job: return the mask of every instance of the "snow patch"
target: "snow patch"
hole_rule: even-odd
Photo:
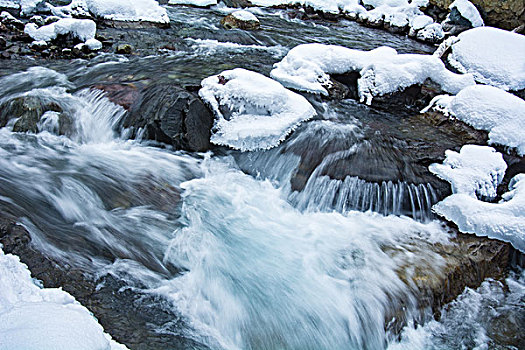
[[[458,41],[452,45],[452,51],[448,58],[450,64],[461,72],[473,74],[476,80],[481,83],[495,86],[505,90],[518,90],[525,89],[525,36],[496,28],[488,27],[479,27],[461,33],[458,37]]]
[[[104,331],[90,312],[76,301],[71,295],[58,288],[41,288],[35,284],[26,265],[22,264],[17,256],[6,254],[0,249],[0,311],[0,350],[17,349],[49,349],[64,350],[68,349],[87,350],[123,350],[127,348],[115,342]]]
[[[296,127],[303,121],[309,119],[315,115],[315,111],[308,101],[303,97],[286,89],[279,83],[258,73],[239,68],[222,72],[221,74],[209,77],[201,81],[202,88],[199,92],[200,97],[211,107],[214,112],[216,119],[211,140],[215,144],[224,145],[244,151],[272,148],[276,146]]]
[[[475,84],[471,75],[458,75],[447,70],[439,58],[429,55],[407,54],[398,54],[393,48],[382,47],[369,51],[361,51],[333,45],[313,44],[303,44],[291,49],[281,62],[275,64],[270,76],[282,83],[286,87],[318,94],[328,95],[327,87],[331,86],[329,74],[342,74],[354,71],[360,72],[361,77],[358,81],[358,90],[361,101],[365,101],[370,104],[374,96],[379,96],[395,92],[416,84],[422,84],[426,79],[430,79],[441,86],[443,90],[452,93],[456,93],[468,86]]]

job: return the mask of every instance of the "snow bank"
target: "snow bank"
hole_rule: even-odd
[[[468,124],[477,129],[489,131],[489,143],[502,145],[517,149],[519,155],[525,155],[525,101],[503,90],[491,86],[479,85],[466,88],[453,97],[447,96],[438,96],[431,103],[430,107],[444,112]]]
[[[233,70],[224,71],[219,75],[208,77],[201,82],[202,88],[199,92],[200,97],[210,105],[216,117],[213,133],[211,140],[214,144],[224,145],[244,151],[276,147],[299,124],[315,115],[315,111],[308,101],[303,97],[286,89],[279,83],[258,73],[238,68]]]
[[[498,203],[491,203],[483,202],[466,194],[462,193],[453,194],[442,201],[434,205],[433,209],[436,213],[453,222],[457,225],[460,231],[510,242],[514,247],[522,252],[525,252],[525,174],[518,174],[511,181],[508,192],[503,195],[503,200]]]
[[[48,42],[54,39],[59,35],[63,35],[70,34],[84,42],[94,38],[96,33],[96,25],[94,21],[86,19],[81,19],[65,18],[55,22],[38,28],[34,23],[28,23],[25,27],[24,32],[30,36],[35,40]]]
[[[449,9],[456,9],[460,13],[462,17],[468,20],[472,25],[472,27],[479,27],[484,25],[484,22],[476,7],[468,0],[455,0],[449,7]]]
[[[98,17],[110,20],[127,21],[143,21],[161,23],[169,23],[169,18],[166,9],[160,6],[157,1],[153,0],[85,0],[90,12]]]
[[[0,311],[0,350],[22,349],[91,350],[123,350],[127,348],[113,341],[109,335],[105,334],[103,329],[89,311],[81,305],[70,295],[58,288],[39,288],[32,279],[26,266],[19,261],[18,257],[10,254],[6,254],[0,249]]]
[[[496,197],[497,193],[497,187],[503,179],[507,166],[501,154],[492,148],[487,146],[467,145],[462,147],[459,153],[449,150],[445,151],[446,158],[442,164],[433,164],[429,166],[429,170],[440,178],[450,183],[452,188],[452,193],[461,193],[466,194],[474,198],[483,198],[492,199]]]
[[[360,71],[361,77],[358,81],[358,90],[361,101],[365,101],[370,104],[374,96],[379,96],[401,90],[416,84],[422,84],[426,79],[430,79],[441,86],[443,90],[454,94],[466,87],[475,84],[471,75],[458,75],[447,70],[439,58],[429,55],[407,54],[397,54],[396,50],[388,47],[382,47],[369,51],[361,51],[333,45],[313,44],[303,44],[291,49],[281,62],[275,64],[270,76],[282,83],[286,87],[318,94],[328,95],[327,87],[331,86],[329,74],[342,74],[354,71]]]
[[[169,0],[168,4],[171,5],[190,5],[200,7],[206,7],[213,6],[218,4],[217,0]]]
[[[518,90],[525,89],[525,36],[518,34],[495,28],[487,27],[479,27],[461,33],[458,37],[458,41],[452,45],[452,51],[448,58],[450,64],[463,73],[472,73],[478,82],[495,86],[505,90]]]

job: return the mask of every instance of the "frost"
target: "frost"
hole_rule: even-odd
[[[467,73],[472,73],[477,81],[481,83],[495,86],[505,90],[518,90],[525,89],[525,36],[518,34],[495,28],[487,27],[479,27],[461,33],[458,37],[459,41],[452,45],[452,51],[448,58],[450,64],[461,72]]]
[[[472,76],[455,74],[447,70],[439,58],[429,55],[407,54],[398,54],[394,49],[387,47],[382,47],[369,51],[361,51],[333,45],[313,44],[305,44],[292,48],[282,61],[274,65],[271,76],[282,83],[286,87],[318,94],[328,95],[327,89],[330,85],[330,79],[329,74],[342,74],[354,71],[360,72],[361,77],[358,81],[358,90],[361,101],[371,102],[373,97],[395,92],[416,84],[422,84],[426,79],[430,79],[441,86],[444,91],[455,93],[468,86],[475,84]]]
[[[272,148],[276,146],[296,127],[303,121],[315,116],[315,111],[308,101],[303,97],[286,89],[279,83],[258,73],[238,68],[233,70],[225,71],[220,74],[206,78],[201,82],[202,88],[199,92],[200,97],[210,105],[216,117],[213,133],[210,140],[216,144],[229,146],[243,151]]]

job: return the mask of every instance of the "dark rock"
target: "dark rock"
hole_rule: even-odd
[[[261,23],[257,20],[242,20],[238,18],[233,14],[229,14],[221,20],[221,24],[224,28],[229,29],[234,29],[236,28],[244,30],[255,30],[259,29]]]
[[[0,36],[0,50],[2,50],[6,48],[7,46],[7,42],[5,38]]]
[[[43,101],[38,97],[34,96],[22,96],[9,101],[0,106],[0,127],[5,126],[9,119],[18,118],[13,128],[13,131],[18,132],[28,132],[37,133],[38,129],[37,124],[44,113],[48,111],[62,112],[62,108],[54,103],[47,103]]]
[[[97,19],[97,23],[104,27],[110,28],[127,29],[138,29],[159,28],[170,28],[170,23],[165,23],[145,21],[123,21],[104,19]]]
[[[205,151],[211,148],[209,140],[214,119],[211,112],[198,97],[195,93],[190,92],[177,85],[160,83],[144,87],[133,85],[121,85],[117,84],[109,85],[98,85],[94,87],[105,91],[110,100],[126,108],[129,112],[123,121],[123,127],[127,128],[131,127],[134,131],[133,138],[140,127],[144,129],[143,138],[153,140],[172,145],[176,148],[191,151]]]
[[[60,20],[60,17],[56,16],[49,16],[45,18],[45,20],[44,24],[46,25],[54,23]]]
[[[3,16],[2,16],[1,20],[4,25],[8,28],[17,31],[23,31],[25,27],[25,24],[21,21],[12,16],[7,15]]]
[[[19,33],[21,34],[16,34],[12,36],[11,40],[14,41],[18,41],[28,43],[30,43],[34,41],[32,37],[25,33]]]
[[[47,48],[48,48],[48,44],[45,42],[35,41],[31,43],[30,46],[31,49],[37,51],[42,51]]]
[[[118,54],[123,54],[128,55],[132,53],[133,49],[131,45],[127,44],[119,44],[116,49],[115,52]]]
[[[254,5],[248,0],[222,0],[222,1],[227,7],[234,8],[242,8],[251,7]]]

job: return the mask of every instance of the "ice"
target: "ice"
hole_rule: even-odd
[[[258,73],[238,68],[222,72],[221,74],[209,77],[201,81],[202,88],[199,92],[200,97],[211,107],[216,117],[215,123],[211,140],[214,144],[224,145],[244,151],[269,148],[277,146],[289,133],[303,121],[315,116],[315,111],[308,101],[303,97],[286,89],[279,83]]]
[[[206,7],[216,5],[218,4],[217,0],[169,0],[168,4],[171,5],[191,5],[199,7]]]
[[[0,248],[0,313],[0,350],[25,349],[43,349],[66,350],[72,349],[83,350],[123,350],[127,348],[115,342],[104,331],[90,312],[66,292],[56,288],[41,288],[35,284],[26,266],[20,262],[18,257],[10,254],[5,254]]]
[[[483,198],[492,199],[496,197],[497,191],[497,187],[503,179],[507,166],[501,154],[491,147],[486,146],[466,145],[461,148],[460,153],[449,150],[445,151],[446,158],[442,164],[433,164],[429,166],[429,170],[440,178],[450,183],[452,188],[452,193],[463,193],[475,198]]]
[[[525,101],[516,96],[505,91],[491,86],[481,85],[477,85],[466,88],[453,97],[447,96],[439,96],[432,101],[430,107],[440,110],[468,124],[477,129],[489,131],[489,143],[507,146],[511,148],[515,148],[520,155],[525,155]]]
[[[448,57],[449,63],[461,72],[467,73],[472,73],[477,81],[481,83],[495,86],[505,90],[518,90],[525,89],[525,36],[496,28],[488,27],[479,27],[463,32],[458,36],[459,40],[452,47],[452,52]]]
[[[157,1],[153,0],[86,0],[86,3],[91,13],[98,17],[110,20],[127,21],[144,21],[162,23],[169,23],[169,18],[166,9],[160,6]]]
[[[468,0],[455,0],[449,7],[449,9],[457,9],[461,16],[466,19],[471,23],[473,27],[479,27],[484,25],[484,22],[476,7]]]
[[[65,18],[56,22],[39,28],[33,23],[28,23],[25,27],[24,31],[35,40],[39,41],[42,40],[47,42],[53,40],[59,35],[63,35],[70,34],[82,41],[86,41],[90,39],[94,39],[96,32],[96,25],[94,21],[86,19],[81,19]]]
[[[471,75],[458,75],[447,70],[440,59],[430,55],[408,54],[397,54],[396,50],[388,47],[382,47],[369,51],[361,51],[334,45],[312,44],[303,44],[291,49],[281,62],[275,64],[270,76],[282,83],[286,87],[318,94],[328,95],[327,87],[331,86],[329,74],[342,74],[354,71],[360,72],[361,77],[358,81],[358,90],[361,101],[365,101],[370,104],[374,96],[379,96],[395,92],[416,84],[422,84],[426,79],[430,79],[441,86],[443,90],[452,93],[457,93],[464,88],[475,84]]]
[[[446,198],[442,201],[434,205],[433,209],[436,213],[453,222],[457,225],[460,231],[465,232],[509,242],[518,250],[525,253],[525,174],[518,174],[511,181],[508,192],[503,195],[503,200],[498,203],[483,202],[464,193],[456,193]]]

